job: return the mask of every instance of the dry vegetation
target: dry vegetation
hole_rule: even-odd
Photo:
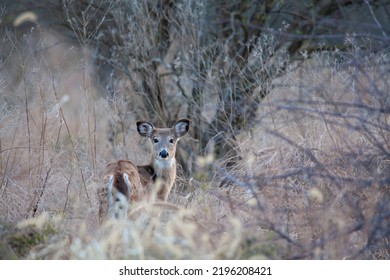
[[[202,37],[206,23],[201,16],[202,1],[182,6],[179,15],[168,15],[181,23],[170,25],[171,30],[157,30],[155,13],[144,6],[135,7],[130,22],[112,2],[106,8],[117,21],[116,29],[89,30],[93,17],[78,18],[73,7],[67,7],[67,17],[79,44],[75,46],[55,31],[38,26],[24,30],[23,35],[3,31],[0,44],[0,259],[219,259],[369,259],[390,258],[390,58],[387,52],[369,52],[369,41],[355,41],[353,36],[345,38],[345,50],[319,51],[292,61],[286,51],[274,47],[281,42],[270,34],[255,38],[248,47],[248,57],[244,61],[229,49],[229,43]],[[148,148],[136,132],[135,120],[141,117],[165,124],[179,116],[193,119],[191,136],[182,139],[179,158],[183,168],[168,201],[180,207],[135,205],[128,221],[110,221],[100,226],[97,221],[97,189],[104,164],[114,159],[127,158],[141,164],[148,160]],[[111,49],[95,53],[94,44],[118,40]],[[156,43],[158,31],[173,44],[166,46]],[[98,83],[99,71],[105,74],[107,81]],[[153,51],[156,44],[165,49]],[[102,19],[98,28],[107,23]]]

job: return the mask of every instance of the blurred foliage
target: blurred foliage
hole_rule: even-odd
[[[14,1],[6,0],[0,10],[1,44],[10,38],[16,42],[31,30],[56,32],[93,58],[95,83],[101,85],[103,97],[110,101],[118,112],[120,124],[104,135],[114,145],[133,124],[126,122],[129,115],[152,121],[158,126],[170,125],[178,116],[192,119],[191,136],[181,143],[179,159],[190,180],[182,180],[182,185],[192,185],[193,190],[182,204],[189,205],[191,196],[200,221],[209,227],[210,249],[218,248],[216,256],[220,258],[371,258],[375,252],[382,258],[389,258],[389,134],[388,61],[390,5],[387,1],[332,1],[328,0],[296,1],[182,1],[158,0],[136,1],[112,0]],[[57,234],[51,225],[39,227],[30,224],[24,227],[0,225],[0,256],[7,258],[27,258]],[[65,258],[86,258],[82,253],[90,251],[88,234],[84,243],[76,239],[58,243]],[[2,189],[14,191],[20,184],[24,193],[30,193],[31,169],[23,173],[29,182],[7,184],[9,178],[15,178],[14,169],[5,164]],[[58,168],[67,180],[66,189],[72,188],[73,168],[81,165],[79,159],[64,171],[65,159]],[[180,249],[177,256],[188,258],[205,240],[189,236],[188,240],[195,240],[187,253]],[[19,51],[10,44],[4,44],[0,65],[11,58],[10,53]],[[286,92],[285,101],[272,99],[275,82]],[[163,258],[167,242],[159,242],[150,256]],[[195,233],[191,223],[185,229],[180,222],[172,231],[187,229],[182,235]],[[133,248],[122,244],[116,238],[109,238],[117,248]],[[27,55],[37,51],[25,44],[20,40]],[[145,248],[154,245],[142,231]],[[38,165],[38,174],[42,173],[32,152],[29,164]],[[105,251],[91,243],[91,256],[96,256],[95,250]],[[243,219],[230,225],[227,221],[231,216]],[[77,188],[86,181],[82,173],[80,182],[73,183]],[[16,212],[20,212],[21,205],[8,204]],[[237,139],[243,132],[249,132],[243,141]],[[78,255],[66,255],[69,248]],[[10,195],[5,201],[13,202],[14,197]],[[104,237],[101,243],[111,246]],[[186,242],[173,242],[173,247]],[[15,163],[21,161],[17,153]],[[57,182],[52,186],[64,187]],[[39,181],[34,187],[42,187]]]
[[[41,246],[41,247],[48,243],[53,241],[52,237],[57,234],[57,230],[53,224],[49,222],[45,222],[44,224],[38,225],[33,223],[27,224],[20,223],[19,225],[12,225],[4,223],[0,223],[0,259],[25,259],[29,255],[30,251]]]
[[[387,0],[373,1],[326,0],[298,1],[225,1],[221,0],[197,1],[154,0],[142,1],[108,0],[52,0],[38,1],[24,0],[14,1],[6,0],[2,27],[11,28],[17,16],[24,11],[34,11],[38,16],[38,24],[57,30],[79,45],[90,48],[93,52],[97,74],[96,80],[105,88],[108,96],[113,96],[119,91],[126,92],[129,108],[137,118],[145,118],[165,127],[179,117],[188,117],[193,121],[192,137],[196,140],[184,147],[187,153],[180,153],[179,158],[186,172],[192,174],[194,151],[198,154],[214,153],[217,158],[226,157],[233,159],[237,156],[234,146],[236,134],[255,126],[258,107],[261,101],[272,89],[272,80],[283,74],[289,60],[298,60],[318,50],[344,49],[346,33],[352,34],[357,40],[371,38],[370,51],[379,51],[389,47],[390,4]],[[219,105],[210,107],[211,102]]]

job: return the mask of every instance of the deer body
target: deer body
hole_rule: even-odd
[[[132,162],[127,160],[121,160],[110,163],[106,166],[103,176],[104,186],[99,191],[99,214],[100,220],[106,216],[121,219],[126,218],[128,210],[132,203],[144,200],[150,200],[151,194],[156,193],[158,200],[167,201],[168,197],[176,178],[176,162],[175,155],[178,140],[188,132],[190,121],[186,119],[179,119],[172,128],[155,128],[150,122],[140,121],[137,122],[137,130],[140,135],[147,138],[152,142],[153,148],[150,163],[147,165],[136,165]]]

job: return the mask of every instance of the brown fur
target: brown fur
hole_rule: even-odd
[[[104,221],[102,220],[109,215],[109,208],[110,208],[108,195],[108,188],[110,176],[113,176],[113,181],[111,193],[115,198],[115,194],[119,193],[123,194],[128,201],[135,201],[139,199],[144,196],[144,190],[142,186],[136,165],[130,161],[126,160],[121,160],[107,164],[103,174],[103,187],[98,189],[99,209],[99,217],[100,221]],[[131,184],[131,188],[130,193],[122,175],[127,174]]]
[[[105,216],[109,215],[110,210],[114,208],[113,204],[118,203],[122,207],[124,203],[122,198],[125,197],[126,201],[125,206],[127,210],[127,202],[131,206],[134,202],[138,202],[144,200],[149,200],[152,193],[155,191],[159,200],[166,201],[168,197],[176,178],[176,161],[175,157],[177,141],[188,132],[190,122],[185,119],[179,119],[172,128],[155,128],[150,122],[137,121],[137,130],[141,136],[149,138],[153,145],[153,150],[150,163],[147,165],[137,166],[129,160],[121,160],[107,164],[103,177],[104,186],[99,189],[99,216],[101,221]],[[130,192],[124,178],[125,173],[127,175],[131,186]],[[110,198],[116,198],[115,202],[111,201],[111,209],[110,207]],[[116,207],[113,216],[117,217]],[[110,186],[110,178],[112,178],[112,186]],[[108,190],[112,187],[111,194]]]

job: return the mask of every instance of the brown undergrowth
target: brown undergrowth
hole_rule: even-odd
[[[298,65],[291,64],[284,75],[273,78],[270,82],[271,92],[261,100],[255,118],[256,126],[236,130],[233,138],[224,139],[234,150],[234,156],[214,154],[212,138],[191,163],[194,167],[190,177],[181,172],[169,200],[175,207],[167,205],[135,205],[128,221],[109,221],[100,226],[97,222],[97,192],[102,166],[113,159],[130,158],[140,165],[148,160],[147,148],[134,130],[135,114],[126,106],[135,100],[121,93],[109,94],[95,86],[89,52],[74,50],[71,46],[58,44],[51,48],[54,34],[42,32],[38,36],[33,32],[12,47],[16,49],[2,65],[0,81],[0,220],[1,258],[60,259],[249,259],[256,258],[279,259],[354,259],[389,258],[390,180],[390,141],[389,58],[385,53],[363,56],[352,48],[349,54],[322,52],[305,59]],[[50,60],[59,53],[66,53],[59,62]],[[344,56],[346,61],[334,63],[333,56]],[[74,63],[60,64],[71,59]],[[198,140],[193,138],[182,142]]]

